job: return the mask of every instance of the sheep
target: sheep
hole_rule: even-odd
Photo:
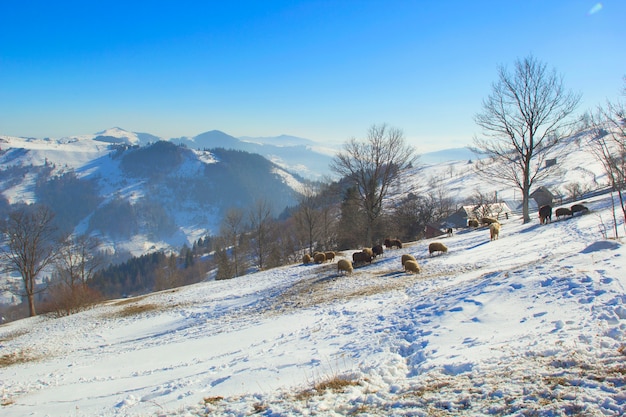
[[[303,257],[302,262],[303,264],[307,264],[311,263],[312,259],[310,255],[308,254],[304,254]]]
[[[385,246],[389,249],[393,248],[394,247],[402,248],[402,242],[398,239],[392,239],[386,238],[384,241]]]
[[[479,223],[477,219],[469,219],[468,222],[468,227],[475,227],[475,228],[479,227]]]
[[[550,222],[551,222],[552,208],[550,205],[545,205],[540,207],[538,214],[540,219],[540,224],[546,224]]]
[[[571,210],[567,208],[557,208],[555,212],[555,214],[557,218],[567,216],[572,216],[573,214]]]
[[[327,261],[332,262],[334,260],[335,256],[335,252],[331,251],[327,251],[324,253]]]
[[[353,253],[353,263],[355,264],[364,263],[366,262],[371,264],[371,263],[373,256],[365,252],[357,252]]]
[[[493,223],[497,223],[498,221],[497,219],[490,217],[482,217],[481,220],[481,224],[485,225],[489,225]]]
[[[339,259],[337,263],[337,269],[338,273],[341,272],[345,272],[349,274],[352,274],[353,270],[352,262],[350,260],[346,259]]]
[[[413,255],[407,254],[403,254],[401,258],[401,262],[403,266],[404,266],[406,262],[410,260],[411,261],[416,261],[416,260]]]
[[[373,258],[375,257],[373,250],[370,248],[363,248],[362,251],[363,252],[367,253],[369,255]]]
[[[384,253],[383,246],[379,244],[374,246],[373,246],[372,250],[374,254],[375,258],[377,256],[381,256]]]
[[[490,226],[490,238],[493,242],[493,240],[497,240],[499,236],[500,228],[501,227],[500,223],[492,223]]]
[[[404,270],[407,272],[416,273],[420,273],[421,269],[419,265],[416,261],[412,260],[407,260],[404,264]]]
[[[581,215],[586,213],[590,210],[587,207],[581,204],[576,204],[571,207],[571,212],[573,217],[576,213],[581,213]]]
[[[429,254],[431,255],[435,252],[437,252],[446,253],[448,249],[443,243],[439,242],[431,242],[429,246]]]
[[[450,237],[453,235],[453,228],[448,228],[447,227],[446,232],[449,238]]]
[[[314,255],[313,259],[316,264],[320,264],[325,262],[326,261],[326,257],[325,254],[320,252],[316,252]]]

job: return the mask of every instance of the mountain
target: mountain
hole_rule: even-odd
[[[217,234],[224,211],[232,207],[249,208],[255,200],[266,199],[270,203],[273,215],[278,215],[288,206],[295,205],[305,181],[258,154],[225,149],[203,150],[192,149],[145,134],[134,134],[115,128],[94,134],[54,140],[0,136],[0,214],[5,214],[10,204],[39,202],[49,205],[56,214],[56,221],[63,231],[100,235],[106,246],[117,252],[140,255],[149,250],[165,248],[178,249],[208,234]]]
[[[217,130],[213,130],[190,138],[185,137],[169,139],[174,143],[182,144],[194,149],[204,149],[221,148],[245,151],[261,155],[288,171],[295,172],[308,179],[317,180],[330,176],[329,165],[336,151],[331,147],[321,145],[309,140],[286,135],[269,138],[243,138],[239,139]]]
[[[81,138],[86,139],[91,139],[97,141],[114,144],[139,145],[144,145],[161,140],[159,137],[146,133],[129,132],[119,127],[115,127],[96,133],[94,136],[86,135]]]

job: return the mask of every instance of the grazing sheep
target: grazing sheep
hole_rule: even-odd
[[[311,263],[312,259],[310,255],[308,254],[304,254],[303,257],[302,262],[303,264],[307,264]]]
[[[339,259],[337,263],[337,269],[338,273],[341,272],[345,272],[349,274],[353,273],[353,268],[352,263],[350,260],[346,259]]]
[[[477,219],[469,219],[468,222],[468,227],[475,227],[475,228],[479,227],[479,223]]]
[[[320,252],[316,252],[314,255],[313,259],[316,264],[320,264],[325,262],[326,261],[326,257],[325,254]]]
[[[373,258],[373,256],[365,252],[357,252],[353,253],[353,262],[355,265],[361,263],[366,263],[366,262],[371,264],[371,262]]]
[[[384,240],[384,243],[387,248],[390,249],[394,247],[402,248],[402,242],[398,239],[388,239],[388,238]]]
[[[404,266],[406,262],[410,260],[411,261],[416,261],[416,260],[413,255],[407,254],[403,254],[401,258],[401,262],[403,266]]]
[[[335,256],[335,252],[331,251],[324,252],[326,260],[332,262],[334,260]]]
[[[490,226],[490,237],[492,241],[498,239],[501,225],[499,224],[501,223],[492,223]]]
[[[416,261],[412,260],[407,260],[404,264],[404,270],[407,272],[416,273],[420,273],[421,269],[419,265]]]
[[[446,253],[448,249],[443,243],[439,242],[431,242],[429,246],[429,254],[431,255],[435,252],[437,252]]]
[[[447,227],[446,232],[448,236],[449,237],[453,235],[453,228],[448,228]]]
[[[555,212],[557,219],[561,217],[568,216],[572,216],[573,214],[571,210],[567,208],[557,208]]]
[[[573,217],[576,213],[581,213],[581,215],[586,213],[590,210],[587,207],[581,204],[576,204],[571,207],[571,212]]]
[[[485,225],[489,225],[493,223],[497,223],[498,221],[497,219],[490,217],[485,217],[481,218],[481,224]]]
[[[373,258],[375,257],[373,250],[370,248],[363,248],[362,251],[363,252],[367,253],[369,255]]]
[[[550,222],[551,222],[552,208],[550,205],[545,205],[540,207],[538,215],[539,215],[540,220],[540,224],[546,224]]]
[[[379,244],[380,245],[375,245],[372,249],[374,256],[380,256],[384,253],[383,246]]]

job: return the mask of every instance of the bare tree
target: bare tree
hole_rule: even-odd
[[[69,237],[61,244],[56,261],[56,281],[51,285],[50,294],[49,308],[59,314],[68,315],[79,311],[98,301],[99,295],[96,291],[89,288],[87,283],[93,276],[96,270],[102,266],[104,257],[98,250],[99,239],[83,235],[76,237]]]
[[[224,262],[228,263],[227,254],[226,252],[221,253],[223,270],[232,272],[232,276],[230,278],[241,275],[243,271],[241,258],[242,256],[240,249],[240,241],[241,235],[244,231],[245,227],[244,218],[244,214],[242,210],[237,208],[231,208],[226,213],[222,221],[220,234],[222,238],[226,243],[226,246],[231,248],[232,259],[232,263],[228,268],[224,268]]]
[[[372,245],[374,224],[382,214],[384,198],[389,194],[390,186],[398,179],[401,171],[411,166],[416,159],[413,148],[406,144],[402,130],[382,124],[371,126],[364,141],[359,141],[353,137],[346,143],[342,152],[338,153],[331,163],[331,169],[338,174],[352,181],[357,190],[362,208],[366,216],[365,244]]]
[[[36,316],[35,295],[38,291],[36,279],[41,272],[55,261],[58,253],[58,240],[56,234],[56,229],[53,225],[54,214],[49,208],[39,205],[22,207],[10,213],[3,229],[3,233],[6,240],[6,246],[2,246],[0,253],[6,270],[10,272],[16,272],[21,275],[24,293],[20,294],[27,297],[30,317]]]
[[[57,272],[64,283],[73,289],[86,285],[88,280],[92,278],[95,272],[103,263],[103,255],[97,250],[100,243],[97,238],[83,235],[68,238],[60,248],[57,259]]]
[[[268,251],[270,244],[270,227],[272,222],[270,205],[268,201],[264,199],[258,199],[253,205],[249,213],[249,217],[251,230],[251,236],[253,243],[252,249],[257,261],[258,269],[263,270],[266,265],[266,258],[269,252]]]
[[[512,75],[503,66],[498,69],[499,81],[492,86],[492,93],[483,103],[483,111],[474,117],[476,122],[483,130],[484,138],[474,138],[474,151],[490,158],[476,162],[477,171],[490,180],[502,182],[519,188],[522,194],[523,214],[524,223],[530,222],[529,200],[531,186],[549,174],[550,170],[543,165],[546,156],[560,141],[564,137],[568,136],[574,124],[570,117],[580,101],[580,96],[564,89],[562,77],[557,75],[555,70],[548,71],[545,65],[531,56],[521,60],[517,60]]]
[[[592,125],[594,133],[590,141],[592,151],[599,162],[601,162],[609,180],[609,184],[614,192],[618,194],[621,210],[626,221],[626,209],[624,192],[623,191],[626,186],[626,110],[623,104],[610,102],[604,107],[599,107],[596,113],[592,117]],[[615,235],[618,237],[617,220],[614,218]]]
[[[297,224],[299,228],[303,233],[309,249],[309,254],[313,254],[314,244],[319,235],[323,219],[318,200],[316,190],[306,189],[299,199],[298,209],[294,215]]]

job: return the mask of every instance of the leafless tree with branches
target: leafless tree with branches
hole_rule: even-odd
[[[413,148],[406,144],[403,131],[383,124],[370,126],[366,138],[362,141],[352,138],[344,146],[343,151],[337,154],[331,163],[331,169],[342,177],[346,177],[353,182],[358,192],[363,210],[367,217],[365,236],[365,244],[372,245],[374,224],[382,214],[384,198],[388,195],[390,187],[399,177],[400,173],[414,163],[416,159]]]
[[[562,78],[554,70],[548,71],[546,65],[531,56],[515,62],[514,72],[510,73],[504,66],[498,69],[498,82],[493,84],[491,94],[483,101],[482,112],[475,116],[475,121],[483,129],[484,137],[474,139],[474,151],[487,157],[476,162],[477,171],[487,179],[515,186],[522,191],[523,223],[529,222],[529,199],[531,186],[551,173],[544,163],[546,156],[562,139],[572,133],[575,123],[571,117],[580,100],[580,95],[564,89]]]
[[[42,271],[54,263],[59,252],[59,241],[56,228],[53,224],[54,214],[48,207],[40,205],[28,205],[19,208],[11,212],[3,228],[3,233],[7,245],[0,245],[0,254],[2,258],[4,269],[10,272],[16,272],[20,274],[23,282],[23,296],[27,297],[29,309],[29,313],[31,317],[36,315],[35,294],[40,291],[37,285],[37,278]]]

